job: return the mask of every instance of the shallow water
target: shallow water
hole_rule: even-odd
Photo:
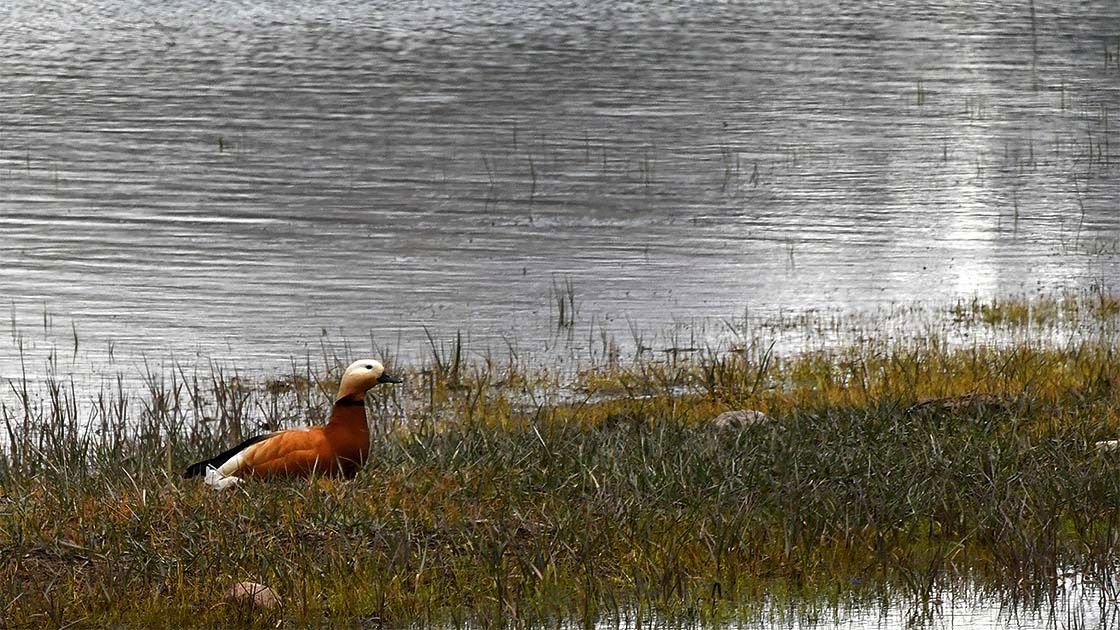
[[[817,308],[856,312],[887,303],[932,303],[1064,287],[1115,286],[1120,253],[1120,5],[1113,1],[1007,3],[715,3],[479,2],[386,3],[351,0],[300,2],[95,0],[90,2],[7,0],[0,13],[0,291],[12,316],[0,318],[0,376],[17,374],[16,341],[25,335],[49,340],[24,344],[34,361],[56,345],[67,357],[75,332],[90,365],[106,357],[215,357],[269,370],[329,339],[392,347],[407,357],[423,353],[426,325],[440,339],[464,330],[475,346],[543,351],[555,336],[554,287],[572,280],[581,339],[602,324],[618,334],[710,318]]]
[[[985,592],[980,588],[963,584],[949,590],[934,591],[922,599],[895,593],[881,593],[878,602],[860,603],[848,602],[812,604],[765,604],[750,621],[730,626],[742,629],[837,630],[891,630],[906,628],[933,630],[966,629],[1048,630],[1107,629],[1120,627],[1120,614],[1115,595],[1116,579],[1092,580],[1073,572],[1057,578],[1052,584],[1053,590],[1037,600],[1027,601]],[[670,628],[693,627],[686,624],[667,622],[645,613],[639,621],[635,610],[613,614],[607,613],[593,626],[599,630],[647,628]],[[563,626],[575,629],[576,623]]]

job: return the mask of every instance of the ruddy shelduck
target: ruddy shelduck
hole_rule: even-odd
[[[364,396],[369,389],[381,383],[402,383],[401,379],[387,373],[380,362],[369,358],[352,363],[343,374],[328,422],[322,426],[297,428],[256,436],[210,459],[193,464],[186,469],[184,477],[204,475],[206,484],[219,490],[239,483],[245,478],[263,479],[308,476],[312,474],[352,478],[364,464],[369,451],[369,428],[366,417]]]

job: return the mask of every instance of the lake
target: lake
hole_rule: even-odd
[[[439,340],[463,332],[477,349],[515,344],[528,353],[556,348],[557,296],[574,305],[577,340],[603,328],[620,336],[730,317],[810,310],[857,312],[897,303],[947,304],[962,299],[1114,285],[1120,268],[1120,4],[1107,0],[1006,3],[764,2],[429,2],[188,0],[63,2],[8,0],[0,9],[0,294],[11,316],[0,318],[0,377],[17,374],[19,341],[34,365],[54,348],[91,366],[113,357],[219,358],[268,371],[324,343],[387,347],[409,359],[425,353],[426,328]]]
[[[137,379],[144,364],[225,362],[248,374],[283,372],[291,356],[386,348],[408,362],[425,356],[428,340],[467,336],[470,347],[565,358],[586,352],[600,332],[626,341],[646,333],[704,343],[727,319],[813,311],[843,316],[914,304],[935,309],[963,300],[1118,288],[1120,258],[1120,3],[1115,0],[995,2],[688,2],[496,1],[246,0],[3,0],[0,11],[0,402],[10,379],[41,380],[48,364],[83,383],[122,371]],[[1008,612],[989,598],[950,603],[929,620],[936,625],[1085,625],[1116,620],[1115,600],[1089,589],[1051,614]],[[896,607],[837,616],[831,624],[860,628],[903,624],[908,611]]]

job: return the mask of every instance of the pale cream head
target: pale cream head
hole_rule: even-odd
[[[399,383],[403,380],[386,373],[384,367],[379,361],[372,359],[362,359],[352,363],[345,371],[340,382],[338,394],[336,400],[348,397],[355,398],[361,398],[370,389],[380,383]]]

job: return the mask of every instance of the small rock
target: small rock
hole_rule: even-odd
[[[720,429],[736,429],[740,430],[756,426],[772,426],[776,424],[773,418],[762,412],[755,410],[732,410],[720,414],[714,418],[711,422],[714,427]]]
[[[276,592],[268,586],[254,582],[242,581],[231,586],[224,599],[227,603],[246,609],[261,610],[271,610],[281,606],[281,599]]]

